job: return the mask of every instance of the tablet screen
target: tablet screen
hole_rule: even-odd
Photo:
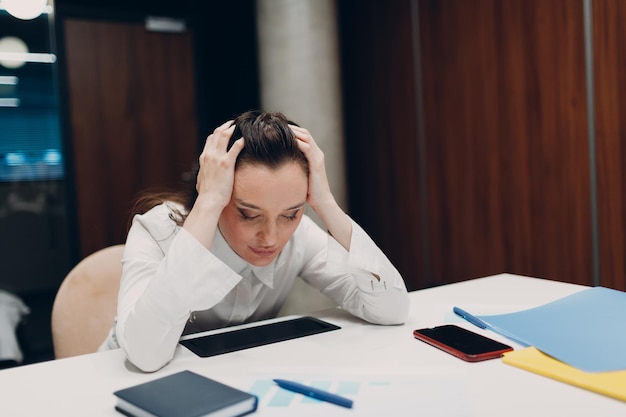
[[[210,335],[180,341],[181,344],[200,357],[207,357],[278,342],[302,337],[339,329],[340,327],[313,317],[307,316],[293,319],[272,323]]]

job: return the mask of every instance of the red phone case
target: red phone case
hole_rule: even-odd
[[[479,341],[487,343],[492,346],[487,350],[479,352],[467,352],[449,345],[442,341],[435,338],[436,334],[431,337],[420,332],[437,330],[439,328],[427,329],[420,329],[414,330],[413,334],[415,338],[429,344],[463,360],[470,362],[475,362],[498,358],[504,353],[513,350],[512,347],[484,336],[454,325],[447,325],[438,327],[447,327],[448,329],[458,333],[458,337],[467,339],[469,341]]]

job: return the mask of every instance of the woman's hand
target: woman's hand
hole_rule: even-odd
[[[296,137],[299,148],[305,155],[309,164],[309,176],[307,200],[309,204],[315,211],[322,210],[325,205],[332,205],[336,204],[329,185],[325,168],[325,159],[324,154],[311,135],[306,129],[292,125],[289,125]]]
[[[244,146],[244,139],[241,138],[235,141],[231,149],[227,151],[228,143],[235,129],[236,128],[231,119],[214,130],[212,134],[208,136],[202,153],[199,158],[199,162],[200,166],[197,178],[196,189],[198,193],[198,198],[205,202],[209,201],[221,208],[225,207],[231,199],[234,182],[234,177],[235,165],[237,157]]]
[[[350,219],[338,205],[331,191],[326,172],[324,154],[311,135],[306,129],[291,125],[290,126],[296,137],[299,148],[307,158],[309,165],[309,174],[307,202],[325,224],[329,232],[346,250],[350,249],[352,227],[352,223]]]
[[[228,143],[236,126],[232,122],[228,121],[216,129],[207,139],[202,153],[199,158],[200,167],[197,178],[196,188],[198,196],[184,223],[183,227],[200,241],[207,249],[211,247],[217,228],[218,221],[223,209],[230,201],[233,192],[235,164],[238,156],[244,145],[244,138],[239,138],[227,152]]]

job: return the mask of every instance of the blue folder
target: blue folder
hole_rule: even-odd
[[[533,346],[545,353],[569,365],[587,372],[602,372],[626,370],[626,293],[603,287],[594,287],[534,308],[510,314],[473,316],[467,313],[463,315],[455,307],[455,312],[474,324],[488,328],[524,346]]]

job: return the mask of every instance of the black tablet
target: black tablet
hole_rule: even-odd
[[[208,357],[292,339],[340,329],[340,327],[313,317],[305,316],[267,324],[215,334],[198,337],[179,341],[181,344],[200,357]]]

